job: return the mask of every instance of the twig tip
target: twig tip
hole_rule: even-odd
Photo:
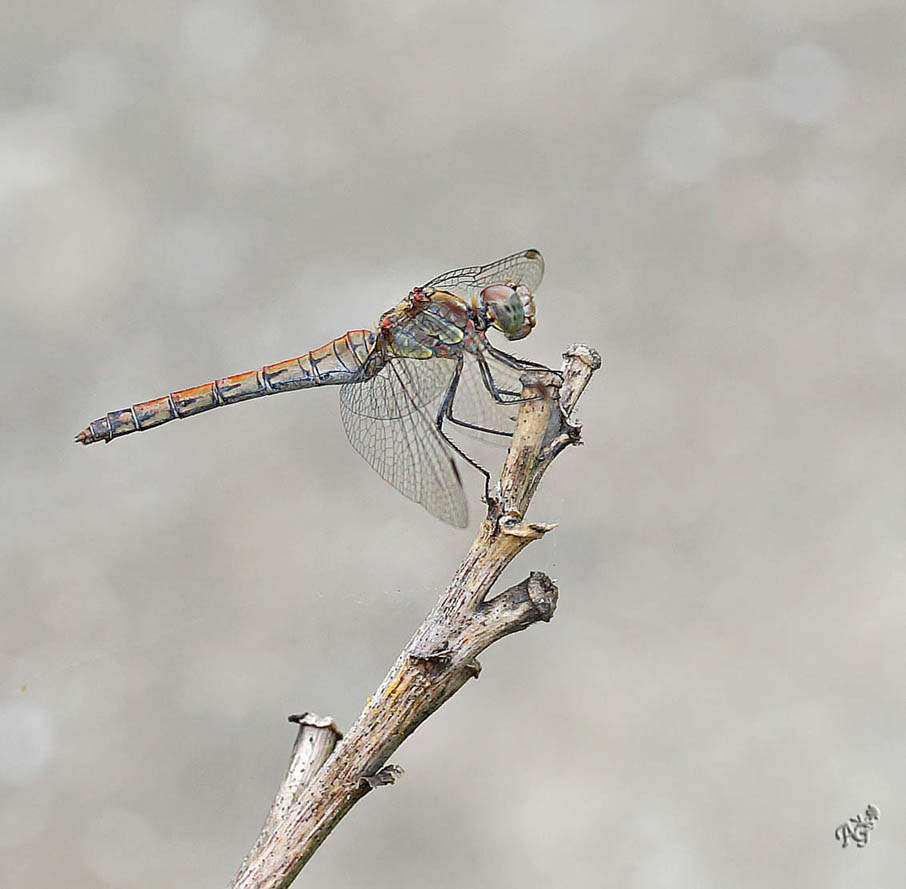
[[[369,776],[363,776],[361,780],[368,785],[371,789],[395,783],[397,779],[404,774],[404,770],[401,766],[390,764],[383,767],[373,775]]]
[[[541,620],[548,623],[551,619],[556,609],[559,593],[556,583],[548,576],[542,572],[532,571],[529,577],[527,587],[527,593]]]
[[[578,358],[588,365],[594,371],[599,370],[603,363],[600,353],[596,350],[584,344],[572,344],[562,355],[563,359]]]
[[[329,728],[335,733],[338,739],[343,739],[343,733],[338,726],[335,720],[329,716],[320,716],[312,712],[307,711],[299,714],[291,714],[287,718],[290,723],[298,724],[300,726],[309,726],[317,728]]]
[[[557,523],[523,523],[515,514],[508,513],[499,519],[498,523],[501,533],[509,536],[532,539],[538,539],[548,532],[556,528]]]

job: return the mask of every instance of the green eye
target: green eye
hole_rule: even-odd
[[[524,324],[524,314],[521,303],[514,304],[512,299],[506,302],[499,304],[496,309],[500,325],[504,332],[508,333],[518,329]]]
[[[497,283],[482,290],[482,297],[488,316],[494,327],[501,331],[509,339],[521,339],[530,332],[534,323],[532,297],[526,288]]]

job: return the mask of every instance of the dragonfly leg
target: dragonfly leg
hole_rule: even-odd
[[[512,433],[505,431],[482,426],[461,420],[454,416],[453,411],[456,387],[458,386],[462,368],[462,361],[460,360],[453,377],[452,395],[449,389],[442,406],[444,413],[444,417],[454,424],[469,429],[480,432],[507,437],[511,437]],[[483,378],[488,369],[482,367],[481,372]],[[495,395],[495,399],[507,403]],[[483,379],[485,387],[489,384]],[[516,393],[503,393],[512,395]]]
[[[513,433],[481,426],[460,420],[452,415],[452,412],[446,414],[445,419],[449,419],[455,425],[483,433],[498,435],[504,437],[511,437]]]
[[[501,390],[497,387],[492,374],[483,355],[479,354],[477,357],[478,362],[483,384],[494,400],[501,404],[518,404],[529,401],[537,400],[540,396],[531,396],[527,398],[522,398],[520,393],[512,392],[508,390]],[[506,398],[502,396],[512,396]]]
[[[511,405],[536,400],[542,396],[531,396],[527,398],[522,398],[519,393],[497,387],[486,361],[483,356],[478,355],[479,368],[483,384],[493,399],[500,404]],[[453,413],[456,385],[458,385],[461,372],[461,365],[459,365],[455,374],[452,388],[453,396],[445,397],[443,405],[444,418],[456,425],[476,431],[506,437],[512,437],[512,432],[482,426],[458,419]]]
[[[457,419],[453,414],[453,409],[456,392],[462,375],[463,359],[460,357],[449,385],[435,419],[436,428],[443,439],[455,452],[485,477],[485,502],[492,502],[490,473],[448,437],[443,427],[444,421],[448,420],[456,425],[476,431],[510,437],[512,433],[481,426]],[[477,356],[482,381],[488,392],[495,401],[502,404],[518,404],[539,399],[544,396],[538,395],[522,398],[521,394],[498,388],[484,356],[480,352]],[[508,366],[520,370],[550,370],[543,365],[520,359],[496,349],[488,343],[486,345],[490,354]]]
[[[483,344],[490,355],[508,366],[518,370],[543,370],[550,371],[551,369],[544,365],[524,359],[518,358],[493,346],[490,342],[485,340]]]
[[[519,358],[494,347],[490,342],[485,341],[484,345],[488,353],[504,364],[514,369],[527,371],[542,370],[555,374],[562,382],[563,376],[561,372],[550,368],[542,364]],[[495,400],[502,401],[499,397],[491,375],[481,354],[478,355],[486,387]],[[543,397],[539,395],[524,399],[520,398],[512,400],[508,403],[518,403]]]
[[[490,504],[492,496],[490,492],[491,475],[484,467],[462,450],[456,443],[452,441],[443,429],[444,420],[449,419],[458,425],[466,426],[480,431],[495,432],[495,430],[488,430],[452,418],[452,407],[456,391],[461,377],[462,367],[462,358],[460,357],[446,393],[437,413],[435,420],[436,429],[443,439],[455,452],[484,476],[485,482],[485,502]]]

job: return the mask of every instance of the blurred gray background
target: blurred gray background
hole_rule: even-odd
[[[0,670],[0,879],[4,887],[223,887],[254,839],[286,763],[294,732],[285,715],[312,708],[348,727],[450,577],[470,540],[397,495],[346,445],[332,388],[262,400],[86,450],[71,436],[104,411],[295,355],[375,319],[413,286],[445,270],[537,246],[548,261],[535,331],[518,352],[549,364],[574,340],[599,348],[606,364],[581,403],[586,445],[564,455],[548,475],[531,514],[560,528],[517,560],[504,582],[544,569],[559,580],[562,601],[553,623],[501,642],[483,657],[484,672],[398,751],[405,779],[361,802],[316,855],[301,879],[323,886],[897,887],[906,871],[904,374],[906,359],[903,8],[901,0],[773,0],[734,2],[277,3],[272,0],[76,4],[53,0],[5,7],[1,37],[0,201],[3,361]],[[833,829],[873,802],[882,812],[867,849],[839,848]],[[475,525],[479,481],[468,475]]]

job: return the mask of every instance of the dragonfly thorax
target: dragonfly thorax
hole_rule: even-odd
[[[524,285],[494,284],[484,289],[481,294],[481,309],[489,324],[499,330],[510,340],[521,339],[530,333],[535,324],[535,311],[532,293]]]

